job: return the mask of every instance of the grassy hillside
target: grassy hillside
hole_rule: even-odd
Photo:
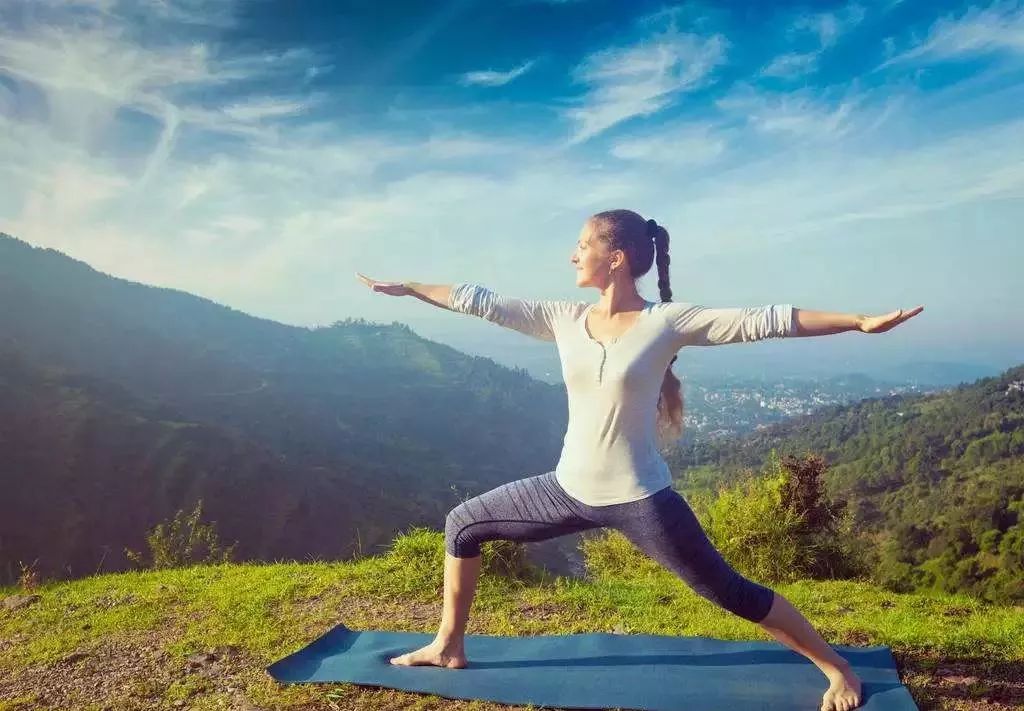
[[[435,632],[441,615],[443,536],[438,530],[414,529],[397,539],[388,553],[347,563],[299,563],[220,565],[113,574],[39,585],[35,602],[11,611],[0,606],[0,710],[39,708],[102,708],[505,709],[513,707],[485,702],[469,702],[348,684],[278,685],[262,669],[342,621],[351,628]],[[1024,705],[1024,608],[984,604],[964,596],[890,593],[860,581],[804,581],[774,586],[806,614],[831,644],[890,645],[905,683],[921,708],[1010,710]],[[632,565],[621,565],[621,543],[616,532],[602,532],[587,540],[589,578],[577,580],[547,576],[518,564],[520,547],[502,541],[484,545],[484,568],[468,627],[470,634],[534,635],[599,631],[771,640],[758,626],[726,613],[691,592],[684,583],[639,554]],[[0,598],[26,592],[10,587],[0,589]],[[617,555],[597,555],[602,545],[614,548]]]

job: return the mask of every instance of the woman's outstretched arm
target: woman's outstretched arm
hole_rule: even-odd
[[[823,311],[804,309],[794,307],[793,314],[794,337],[816,336],[833,334],[853,330],[860,330],[860,325],[867,316],[862,314]]]
[[[374,280],[356,271],[357,277],[373,291],[395,296],[414,296],[419,299],[436,306],[451,309],[449,303],[453,285],[442,284],[438,285],[428,284],[423,284],[416,282],[389,282]]]
[[[852,330],[870,333],[878,333],[886,331],[919,313],[923,310],[923,305],[907,311],[901,309],[878,316],[870,316],[861,314],[830,312],[793,308],[793,336],[808,336],[827,335]]]
[[[870,316],[861,314],[828,312],[797,308],[791,304],[776,304],[748,307],[712,308],[697,304],[682,302],[670,302],[663,305],[666,318],[677,338],[677,347],[689,345],[707,346],[756,341],[772,338],[786,338],[825,335],[851,330],[873,333],[883,332],[921,312],[923,305],[908,311],[902,309],[878,316]]]
[[[527,300],[500,295],[481,285],[461,282],[449,285],[433,285],[414,282],[379,282],[356,273],[360,278],[375,291],[396,295],[411,295],[436,306],[440,306],[456,312],[472,315],[541,340],[554,341],[558,321],[570,306],[569,302],[546,300]]]
[[[451,292],[455,285],[453,284],[425,284],[417,282],[404,282],[402,283],[408,290],[408,294],[428,303],[451,310],[450,301]]]

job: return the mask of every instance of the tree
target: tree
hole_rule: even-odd
[[[824,475],[827,465],[822,456],[808,451],[802,458],[787,454],[782,458],[781,466],[787,473],[780,491],[781,505],[795,515],[800,522],[795,532],[800,548],[804,551],[803,562],[806,573],[813,578],[843,578],[857,576],[863,569],[863,561],[853,541],[852,518],[846,513],[846,501],[832,501],[827,498],[824,488]]]

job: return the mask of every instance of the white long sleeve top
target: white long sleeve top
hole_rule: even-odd
[[[621,503],[644,498],[671,484],[671,473],[657,446],[656,428],[657,406],[664,375],[672,358],[682,346],[707,346],[795,336],[792,303],[734,308],[711,308],[687,302],[647,302],[636,321],[620,337],[604,344],[592,338],[586,327],[586,315],[594,305],[583,301],[528,300],[502,296],[478,284],[458,283],[452,286],[448,306],[451,310],[473,315],[542,340],[556,342],[568,399],[568,423],[555,477],[568,494],[593,507]]]

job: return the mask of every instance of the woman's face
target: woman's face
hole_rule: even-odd
[[[593,237],[590,223],[586,223],[580,232],[571,261],[576,269],[576,283],[578,287],[591,286],[601,286],[607,282],[611,265],[611,256],[607,251],[607,245],[602,241]]]

